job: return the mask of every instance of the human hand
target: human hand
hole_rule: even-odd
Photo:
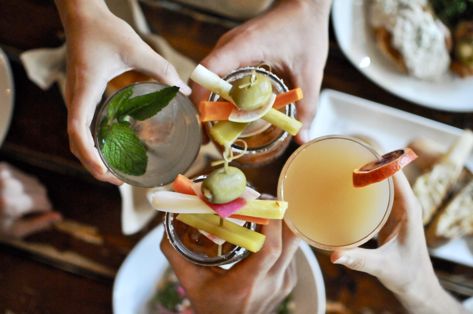
[[[174,67],[146,44],[128,24],[111,13],[103,0],[56,0],[67,38],[67,73],[66,100],[68,111],[68,131],[71,151],[77,157],[93,176],[100,180],[121,185],[121,181],[108,172],[95,147],[90,128],[96,106],[99,102],[109,80],[127,70],[135,69],[163,83],[180,87],[180,91],[188,95],[192,90],[180,79]]]
[[[47,228],[53,223],[61,219],[60,214],[51,210],[51,205],[45,188],[38,180],[3,162],[0,165],[0,237],[13,238],[21,238],[36,232]],[[31,218],[22,217],[32,213],[38,214]]]
[[[263,62],[269,64],[274,72],[284,79],[292,87],[301,87],[305,96],[297,105],[297,117],[305,124],[296,139],[301,144],[308,140],[308,129],[315,114],[318,97],[328,50],[328,24],[330,4],[330,0],[316,1],[293,0],[291,1],[280,1],[270,11],[243,24],[231,30],[222,36],[213,50],[201,63],[210,70],[222,76],[239,67],[259,64]],[[201,87],[194,84],[192,98],[194,104],[208,97],[208,92]]]
[[[458,303],[442,289],[436,277],[428,252],[424,232],[422,218],[422,210],[403,172],[394,175],[395,196],[391,214],[387,222],[378,235],[379,248],[375,249],[358,248],[334,251],[331,256],[331,262],[341,264],[354,270],[366,272],[378,278],[382,284],[392,291],[405,306],[409,310],[416,313],[459,313],[463,311]]]
[[[228,270],[217,267],[204,267],[196,265],[188,261],[173,248],[165,235],[161,242],[161,249],[169,261],[179,280],[188,295],[195,313],[204,313],[208,314],[225,312],[226,314],[239,313],[268,313],[278,306],[294,287],[297,280],[297,276],[293,257],[298,246],[299,240],[282,221],[273,220],[267,226],[263,226],[262,233],[266,235],[266,240],[262,249],[257,253],[251,255]]]

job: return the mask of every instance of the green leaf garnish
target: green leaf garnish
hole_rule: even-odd
[[[116,116],[116,115],[119,110],[123,105],[131,96],[133,92],[132,87],[134,86],[128,86],[128,87],[122,90],[113,96],[109,104],[107,113],[107,117],[109,121],[113,120]]]
[[[170,102],[176,95],[179,90],[179,88],[175,86],[171,86],[162,89],[162,90],[139,96],[134,97],[122,103],[119,108],[117,112],[117,117],[128,115],[137,120],[143,121],[153,116],[169,104]]]
[[[143,175],[146,170],[148,160],[146,147],[135,134],[134,132],[128,123],[116,123],[109,126],[103,126],[100,134],[102,138],[100,140],[102,153],[108,164],[115,169],[123,173],[136,176]]]

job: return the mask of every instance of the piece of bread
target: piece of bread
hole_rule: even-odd
[[[470,172],[469,177],[469,183],[463,186],[461,190],[448,202],[446,206],[439,211],[432,222],[427,229],[427,241],[430,246],[436,246],[446,240],[457,238],[470,235],[473,235],[473,176]]]

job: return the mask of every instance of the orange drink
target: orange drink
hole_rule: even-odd
[[[379,159],[379,155],[371,148],[357,139],[340,136],[328,136],[313,140],[297,149],[286,163],[280,177],[278,187],[278,198],[290,203],[285,215],[285,220],[291,230],[310,244],[318,248],[329,250],[358,246],[366,242],[378,232],[388,218],[393,203],[393,183],[391,178],[362,188],[354,188],[352,181],[353,170],[371,161]]]

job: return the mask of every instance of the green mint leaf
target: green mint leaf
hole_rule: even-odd
[[[103,138],[100,140],[102,153],[107,162],[112,168],[125,174],[137,176],[142,175],[145,173],[148,160],[146,147],[135,134],[134,132],[128,123],[115,123],[114,125],[103,127],[100,133]]]
[[[125,102],[120,107],[117,113],[117,117],[128,115],[132,117],[136,120],[142,121],[152,117],[169,104],[171,100],[175,97],[179,89],[177,86],[173,86],[171,87],[167,87],[162,90],[139,96],[129,99]]]
[[[133,86],[128,86],[128,87],[122,90],[113,96],[108,106],[107,117],[108,120],[111,121],[115,118],[117,113],[119,110],[123,105],[131,96],[133,92],[132,87]]]

